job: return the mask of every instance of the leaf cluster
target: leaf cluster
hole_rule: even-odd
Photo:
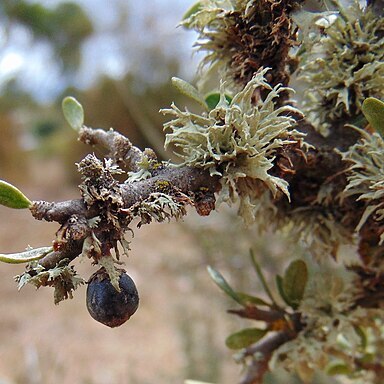
[[[251,260],[257,276],[261,283],[269,300],[266,300],[260,297],[234,290],[220,272],[209,266],[208,271],[213,280],[229,297],[243,307],[239,310],[231,310],[230,312],[242,317],[263,322],[265,323],[264,328],[245,328],[229,336],[226,340],[226,345],[232,349],[242,349],[247,348],[263,339],[270,332],[280,331],[289,334],[289,337],[296,332],[295,316],[294,314],[303,299],[308,279],[308,269],[306,264],[303,260],[297,259],[290,263],[283,276],[276,275],[276,287],[280,295],[280,301],[284,302],[290,310],[286,309],[276,300],[258,263],[251,251]]]

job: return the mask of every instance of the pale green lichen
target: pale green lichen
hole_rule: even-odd
[[[303,300],[299,308],[304,328],[295,339],[285,344],[275,351],[270,365],[272,369],[282,368],[288,371],[297,373],[304,382],[312,382],[314,373],[319,370],[331,373],[335,366],[343,370],[343,373],[354,378],[354,380],[371,377],[360,365],[369,352],[369,348],[366,342],[362,337],[362,330],[356,327],[363,327],[365,333],[367,329],[377,333],[379,328],[374,320],[380,311],[373,309],[365,309],[354,305],[355,298],[359,295],[359,284],[357,284],[357,276],[340,265],[318,265],[311,263],[311,269]]]
[[[54,287],[54,301],[56,305],[61,301],[73,297],[73,291],[77,289],[81,285],[86,282],[80,277],[79,277],[73,267],[72,267],[67,264],[68,260],[62,260],[60,264],[48,270],[46,270],[36,262],[32,263],[31,264],[29,269],[21,275],[15,277],[15,279],[18,284],[18,289],[20,289],[29,283],[39,288],[42,286],[50,286]]]
[[[362,138],[346,152],[342,153],[343,160],[351,164],[347,172],[347,178],[348,182],[342,194],[343,197],[356,196],[356,201],[363,201],[367,204],[365,210],[356,229],[358,232],[371,216],[377,221],[383,222],[384,218],[384,159],[383,155],[384,151],[384,139],[377,133],[370,134],[363,130],[359,130],[362,136]],[[382,244],[384,240],[384,232],[379,240]]]
[[[227,59],[228,49],[216,49],[220,46],[223,48],[228,45],[228,40],[226,30],[230,22],[227,16],[229,12],[234,12],[235,0],[234,2],[227,0],[204,0],[200,2],[200,6],[197,12],[195,12],[189,17],[181,22],[181,25],[189,29],[194,29],[200,34],[196,45],[200,51],[209,52],[203,59],[200,65],[200,68],[207,65],[213,65],[217,69],[225,67]],[[245,1],[238,1],[239,4],[245,3]]]
[[[308,117],[321,133],[327,134],[333,122],[341,120],[347,121],[361,114],[362,102],[368,97],[372,96],[380,99],[384,97],[384,18],[378,18],[369,8],[365,9],[355,0],[348,7],[339,5],[339,1],[335,1],[339,8],[338,17],[327,18],[326,22],[317,21],[318,33],[310,33],[304,36],[304,48],[299,71],[300,76],[306,84],[305,97],[303,102],[304,110]]]
[[[168,221],[172,218],[179,219],[186,214],[186,205],[192,205],[192,202],[188,196],[177,191],[174,196],[159,192],[154,192],[149,195],[149,197],[144,200],[133,205],[133,206],[126,210],[126,214],[130,215],[132,219],[136,217],[140,219],[138,226],[139,227],[145,224],[149,224],[154,220],[158,222]]]
[[[292,239],[296,239],[302,242],[305,247],[313,255],[316,260],[323,260],[331,256],[336,259],[340,246],[353,243],[353,237],[349,230],[337,221],[330,210],[326,206],[318,207],[320,206],[306,209],[298,209],[293,211],[290,216],[287,224],[284,228],[285,231],[289,231],[289,235]]]
[[[257,226],[260,232],[272,231],[279,234],[290,241],[299,245],[306,250],[318,261],[327,259],[330,256],[337,259],[340,246],[353,243],[354,239],[353,234],[344,226],[336,220],[332,213],[332,209],[325,201],[324,203],[303,208],[292,209],[288,214],[282,212],[274,203],[268,191],[266,191],[259,196],[255,202],[255,212],[257,212],[257,217],[263,219],[256,220]],[[242,217],[249,215],[249,221],[253,218],[252,214],[244,204],[243,211],[239,212]],[[264,220],[267,216],[268,220]]]
[[[184,27],[195,30],[198,34],[196,45],[205,54],[199,69],[208,68],[207,78],[214,74],[221,73],[224,79],[229,82],[228,86],[244,86],[253,76],[256,71],[267,66],[272,68],[270,75],[273,86],[279,83],[288,84],[289,75],[287,51],[295,44],[296,36],[296,31],[289,16],[290,11],[296,7],[300,1],[293,0],[288,2],[272,0],[201,0],[198,9],[181,22]]]
[[[216,107],[209,112],[199,115],[192,113],[187,110],[182,111],[174,105],[169,109],[163,110],[163,113],[171,115],[175,118],[164,125],[165,129],[172,131],[166,135],[165,147],[174,146],[184,165],[207,169],[211,175],[220,175],[222,188],[218,200],[229,202],[234,202],[240,197],[240,212],[247,213],[245,218],[247,222],[253,221],[258,196],[268,187],[275,198],[282,191],[289,199],[288,183],[284,179],[274,176],[269,173],[274,164],[276,152],[285,145],[302,143],[303,134],[294,129],[296,122],[292,115],[300,116],[299,110],[288,105],[277,108],[275,104],[281,92],[288,90],[280,86],[271,87],[266,81],[264,77],[268,69],[263,69],[257,73],[244,89],[235,95],[229,105],[225,97],[225,83],[221,84],[220,95],[220,101]],[[260,89],[270,91],[263,101],[260,95],[257,103],[253,103],[255,95],[259,95]]]
[[[152,176],[151,175],[150,169],[152,168],[152,163],[150,159],[145,155],[143,155],[141,161],[137,163],[139,170],[138,170],[134,172],[128,172],[128,177],[125,183],[131,183],[147,179]]]

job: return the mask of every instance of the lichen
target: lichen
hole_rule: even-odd
[[[297,373],[304,382],[312,382],[314,373],[318,370],[324,371],[330,374],[335,367],[342,369],[343,373],[356,379],[368,378],[368,374],[362,363],[375,345],[369,345],[363,334],[371,332],[382,332],[375,320],[379,314],[379,310],[361,308],[354,305],[355,298],[359,295],[359,285],[355,274],[336,264],[318,265],[311,263],[311,271],[304,296],[299,309],[304,327],[300,332],[297,338],[283,345],[276,351],[270,364],[272,369],[283,368],[288,371]]]
[[[316,260],[323,260],[329,257],[337,258],[340,245],[353,244],[354,240],[350,230],[336,220],[334,216],[330,210],[323,206],[305,209],[294,210],[290,216],[288,224],[284,228],[291,238],[302,242],[306,249],[313,255]]]
[[[223,78],[235,84],[240,84],[242,88],[262,66],[274,69],[269,75],[271,84],[275,85],[279,83],[288,84],[289,75],[288,64],[289,59],[287,55],[289,48],[295,44],[296,32],[289,15],[290,11],[301,1],[249,0],[240,0],[236,1],[224,0],[205,0],[200,2],[199,9],[182,22],[183,26],[197,31],[199,35],[196,45],[200,51],[206,52],[206,56],[202,59],[201,68],[206,66],[215,71],[220,70],[224,71]]]
[[[68,265],[69,260],[64,259],[55,267],[48,270],[45,269],[40,265],[37,262],[31,263],[29,269],[21,275],[16,276],[15,279],[18,284],[18,289],[22,289],[28,282],[38,288],[42,286],[49,286],[54,287],[54,301],[56,305],[61,301],[73,297],[73,291],[77,289],[81,285],[86,282],[80,277],[79,277],[73,267]]]
[[[370,217],[373,217],[375,221],[383,223],[384,217],[384,160],[383,156],[384,150],[384,139],[376,132],[371,134],[363,130],[359,130],[362,136],[360,140],[347,151],[342,154],[343,160],[350,164],[347,171],[347,184],[342,194],[344,198],[351,196],[355,196],[357,201],[365,201],[366,207],[361,217],[356,230],[360,230]],[[381,234],[380,243],[384,243],[384,233]]]
[[[126,214],[130,216],[132,221],[136,217],[140,218],[137,226],[140,227],[144,224],[149,224],[154,220],[158,222],[168,221],[172,218],[179,219],[186,214],[186,205],[192,205],[191,199],[186,195],[180,192],[173,191],[172,195],[159,192],[153,192],[144,200],[135,204],[126,210]]]
[[[125,183],[131,183],[147,179],[152,176],[151,175],[150,168],[151,170],[151,161],[147,156],[143,155],[141,161],[137,163],[139,170],[134,172],[132,171],[128,172],[128,177]]]
[[[166,180],[159,180],[155,182],[156,188],[159,192],[165,192],[171,189],[171,187],[172,187],[170,182]]]
[[[303,108],[307,116],[319,131],[326,135],[334,122],[349,122],[360,114],[363,101],[370,96],[382,99],[384,95],[384,18],[378,18],[369,8],[364,8],[355,0],[349,7],[340,5],[338,1],[335,1],[340,11],[334,14],[332,18],[328,17],[326,22],[317,22],[317,33],[309,33],[304,36],[304,42],[299,69],[300,78],[306,83],[306,89],[304,93]]]
[[[274,197],[281,193],[285,194],[289,200],[288,182],[283,179],[272,175],[270,171],[274,165],[276,151],[284,145],[302,143],[303,135],[294,129],[296,122],[292,115],[301,115],[297,109],[288,105],[277,108],[275,104],[279,97],[280,93],[288,89],[280,86],[271,87],[266,81],[264,77],[268,69],[263,69],[257,73],[244,89],[235,95],[229,105],[225,97],[225,83],[221,84],[220,95],[220,101],[216,107],[209,112],[199,115],[192,113],[187,110],[182,111],[173,104],[171,108],[162,112],[171,115],[175,118],[164,125],[166,131],[172,131],[166,135],[165,147],[173,145],[182,161],[181,165],[192,166],[209,170],[210,175],[220,175],[222,188],[219,197],[219,201],[234,202],[240,199],[240,213],[249,212],[242,217],[248,222],[253,221],[258,196],[268,187]],[[261,88],[269,91],[265,99],[260,98],[254,106],[254,96]]]
[[[114,175],[125,173],[117,165],[113,163],[112,159],[104,159],[104,161],[99,160],[94,154],[90,154],[78,163],[78,170],[82,177],[83,181],[79,186],[84,200],[88,207],[92,206],[96,204],[103,207],[105,211],[112,210],[113,206],[119,207],[124,205],[121,195],[119,184],[117,180],[115,180]]]
[[[265,191],[256,199],[254,211],[250,211],[246,205],[239,207],[242,209],[240,213],[242,217],[249,215],[248,221],[255,220],[260,234],[270,231],[277,233],[292,242],[299,245],[313,256],[318,261],[325,260],[330,257],[337,259],[340,246],[356,242],[353,235],[350,230],[337,221],[332,212],[332,208],[325,203],[301,208],[292,209],[288,213],[283,210],[272,201],[269,191]],[[256,211],[257,213],[256,217],[253,216]]]

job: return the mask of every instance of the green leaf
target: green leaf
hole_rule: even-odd
[[[238,303],[242,305],[243,305],[243,303],[241,299],[237,294],[230,286],[224,278],[220,273],[210,266],[208,266],[207,269],[211,277],[218,286],[229,296]]]
[[[18,189],[14,186],[0,179],[0,204],[10,208],[18,209],[22,209],[29,208],[32,204],[32,202]]]
[[[352,372],[351,368],[345,364],[343,363],[338,363],[331,366],[327,369],[327,374],[331,376],[338,375],[350,375]]]
[[[357,325],[355,325],[354,328],[355,331],[360,338],[361,342],[361,345],[364,351],[367,348],[368,344],[368,337],[364,329],[361,327]]]
[[[253,344],[263,338],[268,331],[256,328],[247,328],[233,334],[228,337],[225,342],[228,348],[233,349],[240,349],[245,348],[252,344]]]
[[[284,291],[283,286],[283,280],[282,276],[278,275],[276,275],[276,283],[278,290],[279,293],[281,297],[287,305],[290,305],[289,299],[287,297]]]
[[[271,290],[270,290],[266,280],[259,264],[257,261],[252,249],[250,251],[251,260],[255,270],[263,287],[263,288],[275,307],[279,307],[273,296]]]
[[[282,284],[282,288],[289,305],[294,309],[297,309],[303,297],[308,278],[308,270],[306,264],[303,260],[296,260],[291,262],[286,271],[283,278]]]
[[[37,248],[28,250],[20,253],[8,254],[0,254],[0,261],[3,262],[13,264],[17,264],[29,262],[36,260],[38,260],[42,258],[54,250],[53,249],[52,247],[40,247],[42,248]]]
[[[252,305],[266,306],[270,307],[271,305],[264,300],[258,297],[253,296],[242,292],[236,292],[236,294],[240,299],[244,306],[254,304]]]
[[[78,132],[84,124],[84,111],[82,106],[75,98],[71,97],[65,97],[62,102],[62,107],[63,113],[65,118],[69,124],[74,130]]]
[[[363,113],[368,121],[374,130],[375,129],[379,133],[381,137],[384,137],[384,103],[376,98],[370,97],[365,99],[363,103],[362,108]]]
[[[203,7],[200,1],[198,1],[198,2],[192,5],[185,13],[182,18],[182,22],[183,21],[187,19],[201,10],[202,10]]]
[[[205,97],[205,101],[210,111],[216,107],[220,100],[220,93],[216,92],[215,93],[211,93],[209,94]],[[225,95],[226,100],[228,104],[229,106],[232,100],[232,97],[226,94]]]
[[[207,106],[205,102],[203,97],[195,87],[189,83],[181,79],[176,77],[172,77],[171,82],[172,80],[172,85],[181,93],[190,98],[198,103],[205,109],[207,109]]]

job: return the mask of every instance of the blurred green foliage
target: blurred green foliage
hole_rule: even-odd
[[[64,70],[72,70],[78,66],[80,62],[80,48],[85,39],[91,35],[93,31],[93,27],[92,23],[82,8],[77,4],[73,2],[63,2],[52,8],[45,7],[37,2],[32,3],[21,0],[3,0],[3,4],[0,7],[0,16],[10,23],[18,23],[28,28],[34,37],[38,39],[43,39],[49,42],[54,49],[55,53],[60,60]]]
[[[163,159],[172,157],[172,153],[164,150],[163,124],[165,117],[158,113],[159,109],[169,106],[174,99],[189,106],[191,102],[178,93],[169,82],[171,74],[179,74],[180,64],[177,58],[170,57],[160,49],[158,44],[148,47],[144,47],[146,59],[150,64],[150,68],[161,70],[162,80],[155,83],[136,73],[139,68],[133,68],[118,80],[106,75],[99,77],[96,82],[87,89],[80,89],[73,79],[80,66],[87,66],[87,62],[81,62],[82,44],[95,34],[98,26],[93,24],[83,8],[77,4],[69,1],[50,6],[38,1],[14,0],[5,0],[0,3],[0,17],[3,21],[7,37],[11,30],[21,25],[28,30],[36,43],[43,41],[49,44],[55,54],[55,60],[48,65],[58,67],[68,85],[67,89],[46,105],[38,104],[34,95],[23,90],[23,80],[16,74],[6,82],[0,91],[0,116],[0,127],[4,141],[0,146],[0,175],[18,181],[17,173],[36,156],[54,156],[60,159],[70,182],[77,183],[73,165],[89,150],[83,144],[75,144],[75,134],[69,129],[61,111],[61,100],[67,96],[75,96],[83,105],[87,112],[85,124],[106,129],[112,127],[130,138],[133,143],[141,148],[152,147]],[[115,26],[112,32],[124,39],[131,38],[123,33],[127,19]],[[7,40],[5,45],[0,47],[0,60],[2,51],[7,45]],[[47,68],[47,76],[56,68]],[[127,54],[126,60],[128,65],[130,60]],[[23,178],[27,177],[28,173],[24,173]],[[101,149],[95,148],[96,153]]]

